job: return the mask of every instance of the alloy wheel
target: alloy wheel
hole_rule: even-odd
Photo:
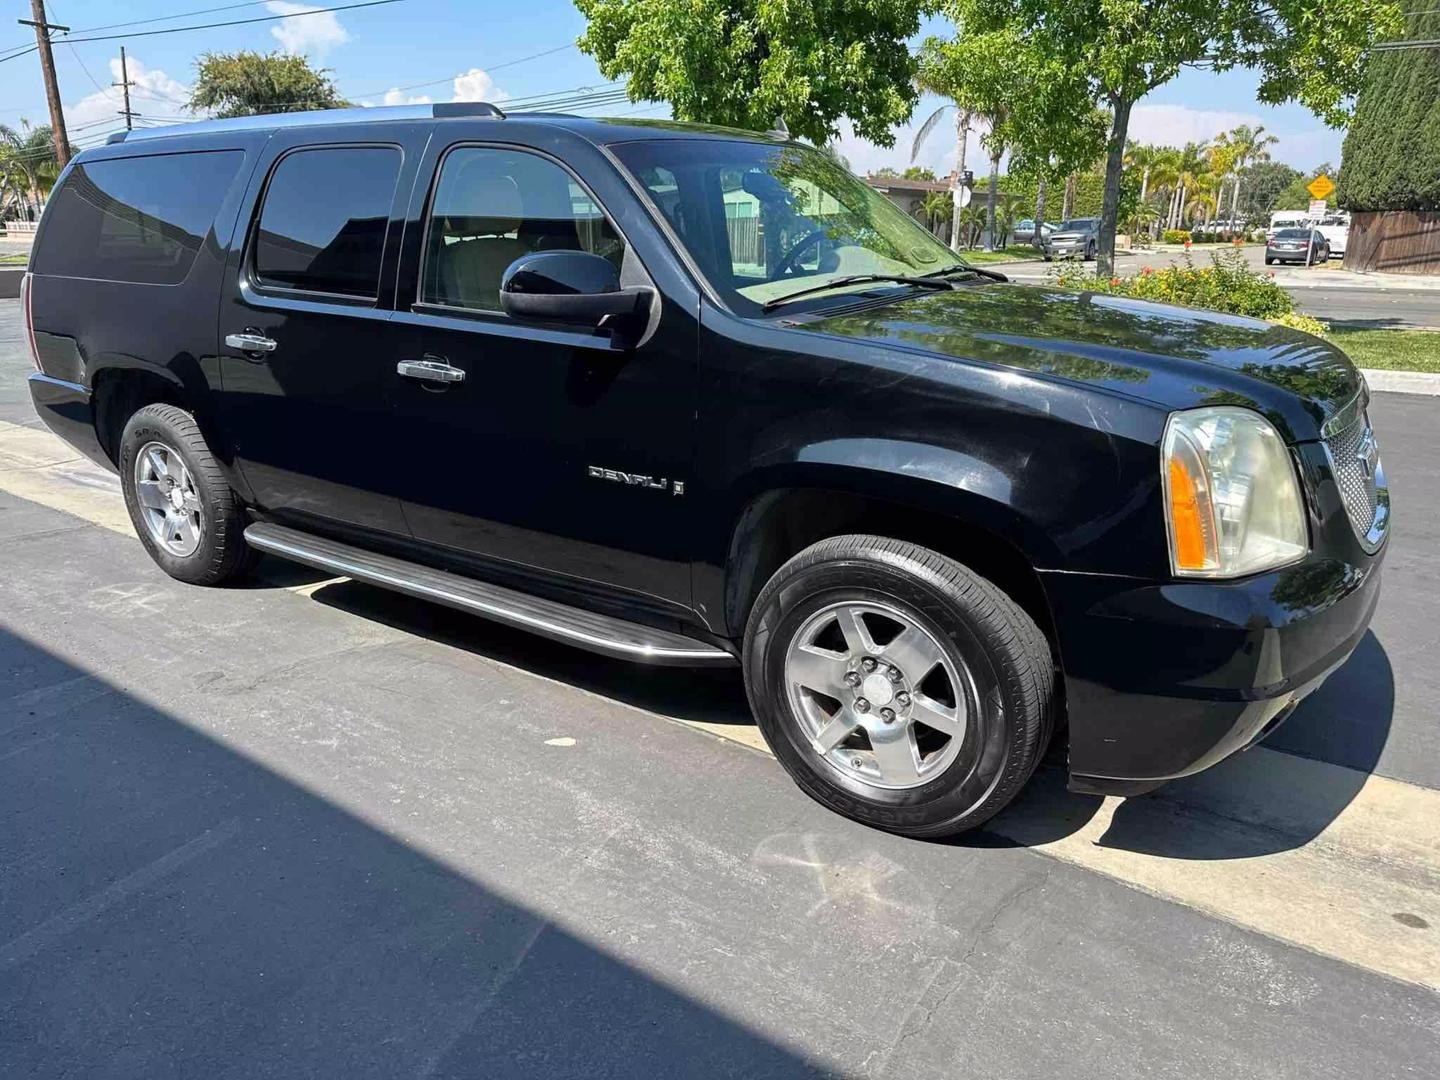
[[[182,559],[195,553],[203,537],[204,521],[200,499],[190,472],[176,451],[159,441],[151,441],[142,446],[134,463],[134,485],[142,519],[152,539],[169,553]]]
[[[784,675],[789,701],[810,750],[831,768],[867,786],[887,791],[919,787],[940,774],[956,759],[964,740],[969,712],[976,693],[969,671],[952,659],[931,631],[909,614],[883,603],[854,601],[831,604],[811,615],[798,629],[787,648]]]

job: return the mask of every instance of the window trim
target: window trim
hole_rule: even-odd
[[[404,173],[405,149],[401,143],[385,141],[347,142],[338,143],[306,143],[289,147],[276,156],[270,164],[256,199],[240,265],[243,284],[259,296],[298,300],[315,299],[323,303],[378,309],[383,289],[385,258],[392,242],[391,234],[394,224],[395,202]],[[266,283],[259,274],[255,264],[259,227],[272,183],[282,163],[290,157],[303,152],[351,149],[383,149],[398,152],[400,160],[386,213],[385,237],[382,243],[374,296],[368,297]]]
[[[634,260],[646,277],[650,276],[633,244],[605,205],[586,182],[568,164],[549,152],[528,145],[487,140],[463,140],[449,145],[442,151],[432,171],[421,213],[423,220],[420,247],[420,257],[415,278],[413,298],[409,298],[408,311],[421,315],[429,313],[447,317],[468,318],[483,322],[501,322],[515,326],[515,321],[505,311],[464,307],[424,301],[422,297],[429,261],[431,232],[434,219],[433,206],[446,162],[455,151],[465,149],[503,150],[527,154],[549,162],[556,166],[581,188],[624,243],[626,255]],[[575,327],[563,327],[570,332]]]

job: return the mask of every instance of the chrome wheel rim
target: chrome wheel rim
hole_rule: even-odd
[[[935,778],[953,763],[963,745],[971,702],[978,700],[969,670],[951,659],[936,637],[912,616],[888,604],[855,601],[834,603],[812,614],[797,630],[787,648],[784,673],[789,704],[802,730],[803,741],[826,766],[863,785],[886,791],[916,788]]]
[[[153,541],[171,554],[183,558],[194,554],[202,540],[204,524],[200,501],[192,476],[178,453],[161,442],[153,441],[143,446],[136,457],[134,467],[134,486],[142,520]]]

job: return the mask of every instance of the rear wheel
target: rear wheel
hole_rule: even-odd
[[[762,590],[748,623],[744,651],[747,691],[758,722],[776,756],[802,789],[829,808],[871,825],[914,836],[942,836],[976,827],[1006,805],[1030,777],[1050,737],[1053,720],[1053,665],[1047,640],[1031,618],[1004,591],[952,560],[914,544],[873,536],[845,536],[817,543],[787,562]]]
[[[244,543],[245,512],[209,450],[191,414],[176,406],[156,404],[139,409],[128,421],[121,436],[119,462],[122,487],[130,517],[143,545],[157,564],[171,576],[189,583],[215,586],[249,571],[259,555]]]

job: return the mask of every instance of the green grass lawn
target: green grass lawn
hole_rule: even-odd
[[[1335,327],[1329,337],[1361,368],[1417,371],[1440,373],[1440,332],[1393,330],[1350,330]]]
[[[1012,246],[987,253],[981,249],[963,250],[961,254],[965,261],[975,264],[1040,260],[1041,254],[1029,244]]]
[[[9,254],[0,254],[0,266],[12,266],[16,265],[23,266],[28,263],[28,253],[11,253]]]

